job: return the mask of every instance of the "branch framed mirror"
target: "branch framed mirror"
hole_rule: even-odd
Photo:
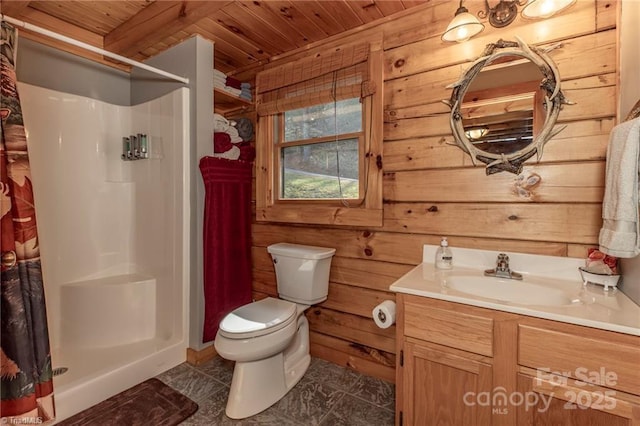
[[[448,86],[452,90],[451,99],[443,101],[451,108],[450,121],[452,132],[457,146],[470,155],[474,165],[485,163],[487,175],[504,171],[516,174],[521,173],[524,162],[535,155],[540,160],[546,143],[565,127],[554,128],[560,111],[564,104],[573,104],[566,100],[560,88],[560,77],[557,67],[547,54],[561,45],[556,45],[543,49],[528,45],[516,37],[517,42],[500,40],[486,46],[485,50],[462,75],[458,81]]]

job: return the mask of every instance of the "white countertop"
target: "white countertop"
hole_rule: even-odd
[[[485,262],[490,258],[494,259],[497,252],[481,251],[469,249],[453,249],[454,257],[454,268],[450,270],[438,270],[434,267],[432,254],[435,253],[435,246],[425,246],[423,260],[432,260],[417,266],[390,286],[391,291],[443,300],[519,314],[640,336],[640,307],[619,290],[612,292],[604,292],[603,287],[592,284],[583,285],[576,266],[583,260],[546,256],[515,254],[508,254],[523,270],[512,266],[512,270],[523,273],[524,277],[523,281],[514,281],[534,284],[543,287],[549,287],[550,291],[560,290],[568,296],[569,304],[558,306],[548,306],[521,304],[486,297],[482,297],[452,289],[448,284],[452,277],[483,277],[483,268],[479,268],[478,261],[491,268],[491,264]],[[525,265],[535,265],[530,268],[541,274],[535,276],[531,270],[527,271]],[[558,265],[566,266],[561,272],[557,272]],[[544,267],[538,269],[538,263],[546,266],[546,272]],[[460,259],[456,261],[458,254]]]

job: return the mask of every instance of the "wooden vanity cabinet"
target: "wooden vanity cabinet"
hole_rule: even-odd
[[[473,400],[471,393],[476,394],[490,392],[492,380],[492,365],[480,357],[475,357],[471,354],[454,351],[448,348],[416,341],[407,341],[405,345],[404,359],[406,408],[404,412],[403,424],[424,425],[441,425],[445,424],[470,425],[487,424],[491,414],[491,407],[463,404],[465,395]]]
[[[554,425],[631,425],[640,426],[640,337],[449,302],[399,293],[397,297],[397,333],[396,414],[396,425],[437,425]]]
[[[531,395],[536,404],[528,407],[524,404],[518,407],[518,425],[578,425],[583,426],[640,425],[640,337],[542,319],[521,317],[518,327],[518,392],[525,395]]]
[[[518,394],[527,395],[530,404],[522,404],[517,407],[517,425],[554,426],[635,426],[640,425],[640,407],[637,396],[629,395],[608,388],[600,387],[580,381],[568,379],[566,383],[562,377],[550,380],[542,380],[537,377],[537,373],[534,371],[529,374],[518,373]]]
[[[515,350],[505,350],[516,345],[517,316],[511,314],[399,293],[395,299],[398,305],[397,326],[398,360],[396,380],[396,424],[421,426],[438,425],[511,425],[515,423],[515,411],[504,408],[498,413],[490,403],[492,391],[498,382],[507,392],[516,390],[515,374],[505,376],[504,371],[514,371],[516,367]]]

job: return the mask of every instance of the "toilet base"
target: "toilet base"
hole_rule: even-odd
[[[243,419],[257,414],[273,405],[285,396],[291,388],[295,386],[304,375],[310,364],[309,345],[309,331],[307,318],[302,313],[297,322],[298,328],[294,339],[284,352],[256,361],[236,361],[225,413],[230,419]]]
[[[240,419],[252,416],[268,408],[284,396],[287,391],[283,367],[283,354],[280,353],[272,357],[253,362],[236,362],[226,408],[226,415],[233,419]],[[268,390],[264,385],[268,383]]]

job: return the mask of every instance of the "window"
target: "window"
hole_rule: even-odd
[[[270,69],[258,74],[256,83],[258,116],[256,170],[256,204],[257,220],[298,223],[373,226],[382,226],[382,177],[381,162],[382,140],[382,50],[372,51],[368,44],[358,44],[337,49]]]
[[[278,200],[325,200],[329,199],[358,200],[363,192],[360,187],[360,146],[364,146],[363,117],[362,105],[358,97],[349,99],[287,111],[276,116],[274,141],[279,152],[275,155],[279,161],[278,174],[276,178],[279,182]]]

